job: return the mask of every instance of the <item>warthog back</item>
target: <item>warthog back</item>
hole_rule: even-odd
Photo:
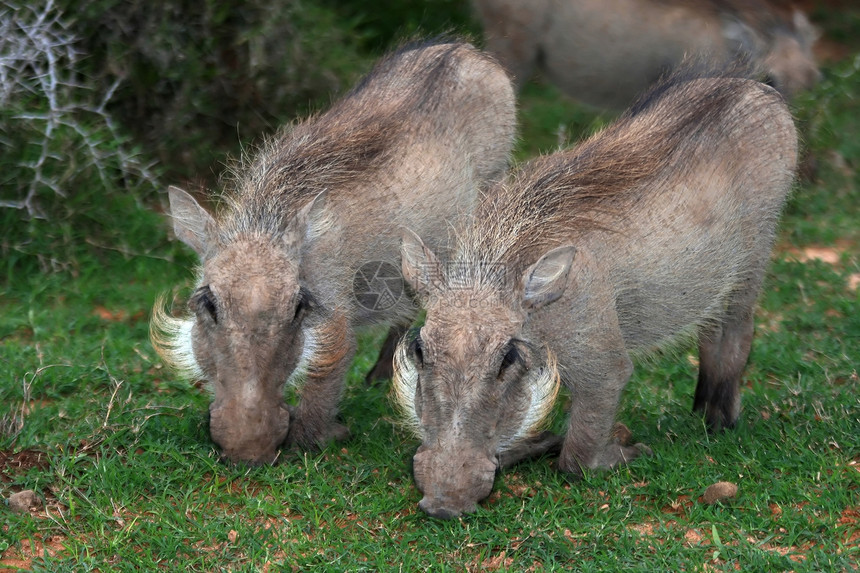
[[[814,85],[820,76],[811,49],[818,34],[801,11],[771,0],[610,0],[472,0],[484,25],[488,49],[496,54],[522,85],[533,72],[539,71],[573,98],[601,108],[623,109],[642,91],[686,57],[698,57],[714,65],[723,65],[738,58],[752,64],[750,70],[763,77],[787,97]]]

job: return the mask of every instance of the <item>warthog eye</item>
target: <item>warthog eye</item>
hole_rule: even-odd
[[[293,322],[299,322],[310,309],[312,305],[312,296],[308,290],[302,286],[299,290],[298,298],[293,319]]]
[[[204,312],[204,311],[210,315],[213,321],[217,324],[218,320],[218,314],[214,295],[208,285],[207,285],[200,288],[195,292],[190,301],[192,307],[198,315]]]
[[[420,330],[419,328],[416,334],[410,345],[410,350],[415,359],[416,364],[420,367],[424,367],[424,355],[423,342],[420,336]]]
[[[507,369],[518,362],[522,361],[520,353],[516,345],[512,342],[510,342],[507,347],[500,366],[499,376],[502,376]]]

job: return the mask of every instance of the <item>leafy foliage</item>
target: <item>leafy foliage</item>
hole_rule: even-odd
[[[150,194],[157,184],[155,174],[145,160],[135,152],[106,107],[118,85],[116,81],[103,90],[81,81],[81,63],[84,57],[78,49],[75,35],[53,0],[39,6],[18,6],[8,2],[0,3],[0,102],[0,168],[3,174],[0,183],[0,224],[5,229],[0,247],[7,271],[6,279],[11,281],[16,269],[32,271],[37,261],[39,270],[72,269],[76,251],[85,238],[78,228],[85,225],[88,238],[97,241],[118,231],[113,222],[117,212],[136,210],[135,200]]]
[[[344,20],[351,22],[358,33],[361,48],[378,55],[403,39],[418,35],[425,37],[455,32],[455,33],[480,40],[480,30],[472,14],[471,3],[457,0],[323,0],[324,4],[337,11]]]
[[[81,38],[81,47],[90,57],[87,70],[91,81],[98,85],[122,79],[108,108],[173,176],[206,177],[211,183],[213,165],[228,152],[236,152],[241,144],[253,140],[315,107],[322,100],[346,89],[369,62],[357,53],[349,25],[337,20],[333,11],[314,2],[287,0],[237,2],[226,0],[151,2],[144,0],[87,0],[66,2]]]
[[[223,0],[200,2],[128,2],[116,0],[50,0],[32,5],[0,1],[0,205],[0,224],[5,229],[0,244],[9,282],[15,273],[58,271],[80,273],[81,260],[114,248],[131,254],[149,251],[153,247],[133,234],[138,221],[152,220],[151,207],[163,180],[203,175],[200,183],[211,183],[220,170],[215,160],[239,151],[240,146],[302,113],[343,88],[361,72],[366,60],[354,49],[348,26],[339,24],[330,11],[315,4],[289,0],[237,4]],[[129,239],[144,248],[130,248]]]

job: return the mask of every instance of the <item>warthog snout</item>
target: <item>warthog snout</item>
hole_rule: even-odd
[[[441,519],[450,519],[475,511],[477,503],[489,495],[492,489],[498,464],[497,460],[475,450],[455,451],[427,448],[421,445],[413,459],[413,468],[416,484],[424,495],[418,506],[430,516]]]
[[[240,405],[234,402],[220,403],[216,401],[210,405],[210,432],[212,439],[221,450],[223,458],[236,462],[244,462],[254,464],[273,463],[277,456],[279,446],[285,441],[288,432],[290,420],[290,413],[285,403],[269,406],[249,407]]]

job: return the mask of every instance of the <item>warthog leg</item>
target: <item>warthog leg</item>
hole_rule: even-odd
[[[740,293],[729,307],[727,318],[720,324],[701,331],[699,337],[699,371],[698,382],[695,393],[693,411],[704,413],[708,427],[713,431],[734,427],[740,414],[740,396],[739,391],[740,379],[750,353],[754,329],[754,322],[752,309],[758,290],[749,288],[749,292]]]
[[[315,450],[321,448],[331,440],[339,441],[348,438],[350,434],[348,428],[337,421],[338,407],[344,388],[345,374],[355,354],[355,334],[344,314],[332,314],[317,331],[316,349],[307,369],[306,379],[300,391],[300,399],[298,405],[290,411],[292,418],[287,439],[287,444],[307,450]]]
[[[398,343],[406,333],[409,327],[402,325],[392,325],[380,351],[377,361],[373,367],[368,373],[365,378],[365,384],[372,385],[377,382],[391,379],[393,375],[393,358]]]
[[[538,435],[526,440],[519,442],[512,447],[499,454],[499,467],[504,468],[509,467],[524,460],[537,457],[546,454],[554,454],[560,452],[564,437],[565,436],[546,431]]]
[[[567,289],[572,295],[567,300],[567,310],[554,309],[560,315],[570,313],[566,319],[577,327],[575,333],[553,345],[559,352],[559,363],[571,365],[565,378],[571,389],[570,419],[559,459],[559,469],[581,477],[584,468],[605,469],[624,464],[651,450],[641,444],[629,446],[621,444],[612,434],[621,393],[633,371],[633,365],[625,345],[615,308],[614,291],[607,275],[591,254],[584,249],[578,252]]]

